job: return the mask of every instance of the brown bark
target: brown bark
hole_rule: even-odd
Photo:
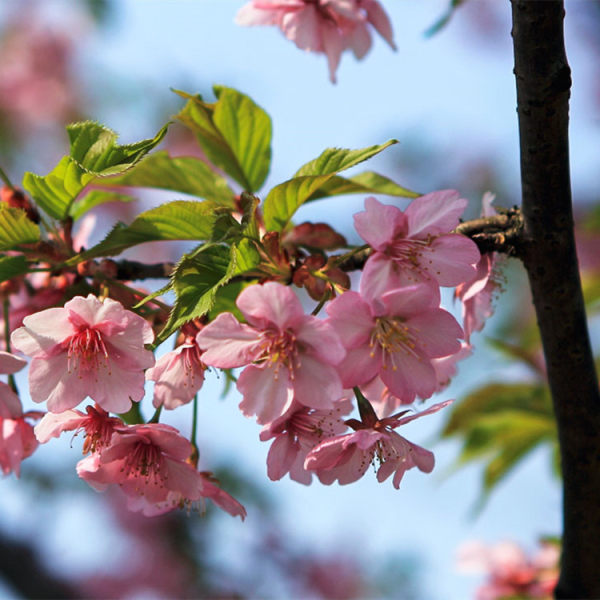
[[[571,79],[564,46],[563,28],[564,8],[562,0],[511,0],[513,12],[513,34],[520,141],[522,189],[523,239],[520,255],[527,269],[547,364],[548,376],[557,421],[563,476],[563,550],[560,580],[555,593],[557,598],[600,598],[600,555],[597,550],[600,537],[600,395],[589,339],[575,248],[571,202],[568,135],[568,107]]]

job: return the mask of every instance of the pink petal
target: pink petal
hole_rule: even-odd
[[[412,201],[405,212],[408,222],[408,237],[419,239],[425,239],[429,236],[437,235],[451,231],[458,225],[459,219],[468,203],[467,199],[462,199],[456,190],[441,190],[424,195]]]
[[[393,40],[393,33],[390,21],[380,3],[374,0],[363,0],[362,5],[366,10],[368,20],[380,35],[385,39],[392,49],[397,50]]]
[[[299,444],[293,440],[293,436],[287,434],[283,434],[276,437],[271,446],[267,458],[267,469],[268,477],[274,481],[279,480],[288,473],[300,449]]]
[[[407,229],[407,223],[405,215],[395,206],[382,204],[373,197],[368,197],[365,201],[365,211],[354,215],[354,225],[356,230],[363,240],[369,244],[373,249],[383,252],[393,241],[396,236],[400,235],[404,235]]]
[[[344,387],[349,388],[358,385],[362,385],[367,383],[376,376],[379,372],[382,361],[381,347],[377,346],[372,349],[366,344],[357,348],[348,350],[345,359],[336,367],[339,373]]]
[[[0,351],[0,374],[11,374],[15,373],[23,368],[28,362],[8,352]]]
[[[327,312],[329,316],[329,321],[334,328],[339,337],[346,348],[350,348],[360,344],[366,343],[369,339],[374,325],[374,321],[369,304],[357,293],[352,291],[348,291],[336,297],[327,307]]]
[[[35,435],[39,443],[46,443],[53,437],[58,438],[62,432],[78,429],[85,421],[87,417],[84,413],[74,410],[68,410],[57,414],[50,412],[46,413],[34,429]]]
[[[239,406],[245,416],[257,415],[257,423],[262,424],[268,423],[279,417],[287,410],[293,399],[293,387],[286,369],[281,369],[277,375],[272,367],[251,365],[245,368],[237,381],[237,388],[244,397]]]
[[[431,286],[426,284],[417,284],[419,285],[408,286],[390,291],[382,295],[381,302],[373,302],[376,316],[399,316],[413,320],[418,315],[430,315],[436,310],[438,305],[437,298],[433,291]]]
[[[371,36],[365,24],[359,24],[355,27],[354,27],[351,33],[345,36],[346,47],[351,48],[356,58],[360,60],[365,56],[371,47]]]
[[[296,334],[297,342],[302,346],[306,347],[305,352],[315,355],[320,359],[327,364],[332,365],[338,364],[344,357],[346,353],[345,349],[336,331],[329,322],[318,319],[314,317],[306,318],[304,323],[298,327]]]
[[[236,303],[250,324],[259,329],[265,329],[274,326],[281,330],[289,328],[296,328],[305,319],[305,313],[298,298],[290,287],[274,282],[268,282],[262,285],[252,285],[245,288],[238,297]]]
[[[435,309],[410,318],[405,324],[418,338],[418,345],[425,355],[431,358],[436,358],[445,356],[456,353],[461,349],[461,345],[457,338],[463,338],[463,332],[458,323],[452,315],[443,309]]]
[[[466,281],[470,281],[476,273],[475,266],[480,258],[480,253],[475,243],[467,237],[457,234],[447,234],[438,237],[432,241],[431,245],[425,248],[419,262],[423,269],[427,272],[443,286],[455,286]]]
[[[202,359],[205,364],[222,368],[232,368],[247,365],[260,356],[261,352],[261,338],[259,332],[248,326],[239,323],[232,313],[222,313],[197,334],[196,340],[198,344],[204,351]]]
[[[23,318],[23,326],[12,332],[11,341],[13,347],[27,355],[32,356],[41,352],[51,351],[65,339],[76,332],[68,316],[68,312],[61,308],[50,308]]]
[[[20,418],[23,414],[21,402],[19,398],[11,388],[6,384],[0,381],[0,418],[11,419],[15,419]]]
[[[448,400],[443,402],[437,403],[433,405],[427,409],[405,417],[403,417],[397,420],[397,424],[392,426],[397,427],[406,424],[414,420],[422,417],[439,411],[440,410],[453,403],[453,400]]]
[[[314,5],[306,5],[302,10],[286,13],[282,16],[280,25],[283,32],[287,38],[295,43],[298,48],[309,51],[320,52],[324,50],[322,44],[321,35],[321,21]]]
[[[379,374],[382,380],[393,395],[412,401],[416,394],[424,399],[429,397],[437,390],[437,381],[434,369],[429,361],[423,358],[406,353],[399,352],[394,354],[394,361],[397,368],[389,368],[381,369]]]
[[[343,388],[339,377],[335,368],[322,362],[311,356],[303,355],[301,359],[301,367],[294,371],[294,378],[292,382],[295,400],[306,406],[318,409],[328,409],[333,407],[334,402],[343,396]]]

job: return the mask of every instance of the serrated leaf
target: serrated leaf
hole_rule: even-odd
[[[109,256],[117,254],[130,247],[146,242],[172,240],[209,240],[215,235],[223,233],[222,229],[231,221],[231,226],[237,225],[226,209],[208,201],[201,202],[187,201],[174,201],[149,210],[138,215],[130,225],[119,223],[112,229],[103,241],[81,254],[74,257],[67,264],[75,264],[80,261],[102,256]]]
[[[94,185],[103,187],[122,186],[165,189],[200,197],[228,207],[234,208],[234,193],[229,187],[225,179],[208,166],[205,162],[193,157],[170,157],[167,151],[158,151],[147,156],[131,169],[120,175],[95,181]]]
[[[365,172],[349,178],[345,178],[340,176],[334,176],[330,179],[306,201],[311,201],[327,197],[348,194],[364,193],[375,194],[382,194],[392,196],[411,198],[415,198],[421,196],[416,192],[412,191],[397,184],[390,179],[374,172]]]
[[[71,206],[69,210],[69,214],[74,220],[78,219],[91,209],[99,205],[112,202],[118,202],[127,203],[136,200],[135,197],[114,192],[99,190],[91,190],[80,199],[76,200]]]
[[[41,176],[28,172],[23,176],[23,186],[31,195],[39,207],[52,217],[61,220],[69,215],[71,206],[85,186],[96,178],[122,172],[131,167],[143,156],[161,141],[166,132],[167,126],[163,127],[154,138],[123,146],[116,145],[116,133],[96,123],[89,122],[70,124],[67,129],[71,144],[71,155],[63,157],[52,171],[45,176]],[[78,210],[79,215],[84,214]]]
[[[247,96],[230,88],[215,86],[214,90],[218,98],[216,103],[208,104],[198,95],[194,96],[180,91],[175,92],[189,101],[176,116],[183,124],[195,133],[198,142],[211,162],[223,170],[249,192],[256,192],[264,182],[270,168],[271,146],[271,121],[267,114]]]
[[[230,248],[220,245],[207,245],[189,256],[185,256],[177,266],[172,278],[172,287],[176,294],[176,301],[165,327],[157,336],[157,344],[163,341],[185,323],[208,313],[214,304],[218,290],[229,282],[232,278],[253,268],[259,263],[260,259],[259,255],[254,256],[248,247],[249,241],[244,239],[240,244],[235,244]]]
[[[168,129],[168,124],[162,127],[154,137],[134,143],[120,146],[116,143],[118,136],[114,131],[96,122],[86,121],[67,125],[67,131],[70,141],[70,156],[81,167],[86,171],[99,176],[106,176],[123,172],[134,165],[163,139]]]
[[[293,178],[274,187],[265,198],[264,207],[264,216],[265,224],[268,230],[282,231],[287,226],[297,209],[310,198],[340,171],[350,168],[370,158],[396,142],[396,140],[391,140],[384,144],[357,150],[340,149],[334,148],[327,149],[317,158],[304,165]]]
[[[8,256],[4,255],[0,255],[0,282],[6,281],[14,277],[27,273],[29,270],[29,266],[24,256],[22,255]]]
[[[322,187],[332,175],[322,175],[320,176],[310,176],[296,177],[272,188],[265,199],[263,212],[266,229],[270,231],[280,231],[284,230],[299,207],[310,198],[315,191]]]
[[[352,167],[374,156],[390,146],[397,143],[397,140],[393,139],[381,145],[375,145],[361,149],[354,150],[335,148],[329,148],[323,151],[317,158],[310,161],[304,165],[295,173],[294,177],[298,177],[312,175],[320,175],[335,174]]]
[[[39,227],[28,218],[24,210],[17,208],[10,207],[4,204],[0,204],[0,250],[9,250],[16,249],[23,244],[28,244],[36,242],[40,239],[40,232]]]

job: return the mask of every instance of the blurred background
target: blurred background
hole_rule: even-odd
[[[67,435],[40,448],[23,464],[20,481],[12,475],[0,481],[0,596],[4,598],[386,598],[447,600],[473,597],[486,574],[465,575],[457,567],[457,549],[475,538],[487,544],[513,539],[531,554],[541,537],[560,535],[561,511],[551,412],[543,383],[543,365],[524,277],[518,263],[505,262],[495,314],[482,333],[473,335],[474,355],[462,362],[451,386],[435,400],[457,398],[456,407],[410,424],[402,435],[436,452],[436,467],[431,476],[410,470],[397,492],[388,481],[379,485],[371,472],[353,486],[303,486],[287,479],[274,483],[267,479],[265,460],[269,445],[258,441],[259,427],[239,413],[237,393],[223,394],[226,381],[210,374],[200,394],[199,422],[200,467],[216,472],[223,486],[246,506],[249,518],[243,523],[209,505],[204,515],[171,514],[151,519],[127,512],[119,495],[97,494],[74,474],[82,442]],[[397,53],[378,38],[363,62],[344,54],[335,86],[329,82],[325,57],[301,52],[274,27],[242,28],[232,22],[243,2],[231,0],[4,0],[0,6],[0,165],[17,185],[25,170],[45,175],[69,148],[63,125],[76,120],[95,119],[119,132],[122,144],[149,137],[183,105],[170,87],[212,98],[212,84],[232,86],[249,95],[271,115],[274,129],[272,170],[264,190],[286,179],[326,147],[360,148],[395,138],[401,141],[367,166],[411,189],[423,192],[455,187],[471,202],[468,216],[478,216],[483,192],[495,192],[498,207],[520,204],[518,141],[509,2],[468,0],[449,13],[449,0],[381,0],[394,28]],[[573,74],[571,129],[572,170],[582,268],[597,349],[600,270],[598,191],[600,115],[600,1],[567,0],[567,51]],[[303,206],[295,220],[329,221],[353,243],[360,243],[352,228],[352,215],[363,208],[364,197],[348,195]],[[127,222],[140,211],[174,197],[154,192],[140,194],[136,203],[100,206],[91,242],[98,241],[117,218]],[[163,145],[175,155],[198,152],[182,126],[173,124]],[[189,405],[167,416],[187,436],[192,425]],[[177,260],[182,244],[161,244],[149,250],[163,260]],[[493,404],[496,412],[485,422],[472,418]],[[544,423],[537,430],[527,425],[532,410]],[[425,34],[448,15],[451,19],[433,35]],[[145,246],[129,254],[142,259],[150,252]],[[449,295],[445,307],[457,312]]]

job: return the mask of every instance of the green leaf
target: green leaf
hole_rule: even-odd
[[[459,466],[477,460],[484,460],[486,464],[484,472],[483,485],[484,500],[497,483],[514,468],[519,461],[538,445],[546,443],[553,447],[557,445],[555,420],[553,415],[549,391],[544,385],[536,383],[499,384],[493,383],[479,389],[469,395],[455,407],[441,437],[458,437],[463,439],[463,446],[458,461]]]
[[[376,145],[357,150],[353,150],[336,148],[329,148],[323,151],[320,156],[305,164],[295,173],[294,177],[313,175],[318,175],[335,174],[352,167],[374,156],[390,146],[397,143],[397,140],[393,139],[381,145]]]
[[[131,167],[136,163],[162,140],[167,132],[168,124],[162,127],[154,137],[131,144],[121,146],[116,143],[118,137],[116,133],[96,122],[87,121],[73,124],[66,126],[70,141],[70,156],[84,170],[93,174],[103,176],[120,173]]]
[[[71,206],[85,186],[98,177],[119,173],[131,167],[163,139],[167,126],[163,127],[154,138],[128,145],[120,146],[116,144],[117,134],[97,123],[89,122],[70,124],[67,129],[71,144],[71,155],[63,157],[52,171],[44,177],[27,172],[23,178],[23,186],[32,196],[40,208],[53,218],[63,220],[69,215]],[[84,213],[80,210],[76,210],[79,216]]]
[[[176,268],[172,278],[173,286],[177,299],[164,329],[158,334],[156,343],[160,343],[166,339],[177,329],[187,322],[208,313],[215,303],[217,292],[235,276],[250,270],[259,264],[260,258],[257,252],[251,249],[251,242],[244,240],[238,244],[234,244],[231,248],[220,245],[206,245],[190,255],[184,256]]]
[[[310,201],[338,195],[362,193],[381,194],[392,196],[411,198],[418,198],[420,194],[403,187],[397,184],[390,179],[378,174],[374,172],[365,172],[349,178],[344,178],[340,176],[334,176],[330,179],[307,200]]]
[[[104,240],[87,251],[71,259],[68,264],[75,264],[80,261],[102,256],[109,256],[117,254],[128,248],[145,242],[171,240],[208,240],[225,232],[228,225],[232,227],[238,225],[226,209],[208,201],[201,202],[189,201],[173,201],[159,206],[142,213],[129,225],[119,223],[111,230]]]
[[[30,220],[23,209],[10,207],[5,204],[0,204],[0,250],[7,250],[18,249],[18,246],[37,242],[40,238],[40,234],[39,227]]]
[[[8,280],[19,275],[26,274],[29,270],[29,266],[24,256],[20,255],[12,256],[0,255],[0,282]]]
[[[284,230],[297,209],[310,198],[340,171],[350,168],[372,157],[396,142],[396,140],[390,140],[384,144],[357,150],[338,149],[334,148],[327,149],[317,158],[304,165],[293,178],[280,184],[272,189],[264,200],[264,218],[267,229],[279,231]]]
[[[262,186],[269,171],[271,155],[271,122],[269,116],[247,96],[233,89],[215,85],[214,90],[218,102],[210,104],[203,101],[200,95],[193,96],[184,92],[175,91],[189,101],[176,117],[187,127],[194,132],[200,145],[211,162],[220,168],[235,180],[248,192],[255,192]]]
[[[94,185],[103,187],[124,186],[165,189],[200,197],[228,207],[234,208],[234,193],[229,187],[225,179],[219,175],[204,162],[192,157],[170,157],[167,151],[158,151],[147,156],[131,169],[118,176],[95,181]]]
[[[114,192],[99,190],[91,190],[80,199],[76,200],[71,206],[69,210],[70,216],[75,220],[79,219],[84,214],[96,206],[107,203],[114,202],[121,202],[125,203],[135,201],[135,197]]]

